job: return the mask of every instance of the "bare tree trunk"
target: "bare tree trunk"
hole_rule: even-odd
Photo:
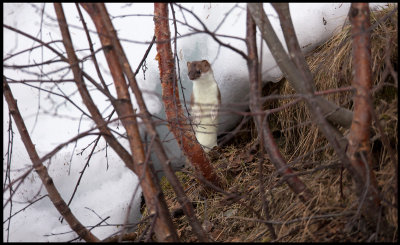
[[[378,190],[376,178],[372,169],[370,140],[371,118],[371,110],[369,101],[372,101],[371,94],[372,81],[371,80],[371,57],[370,34],[367,30],[370,26],[370,13],[368,3],[352,3],[349,14],[352,30],[353,41],[352,45],[353,65],[354,77],[351,85],[356,89],[354,97],[354,115],[349,135],[349,142],[348,153],[351,164],[361,176],[363,181],[360,183],[356,183],[358,194],[361,199],[365,199],[366,205],[365,213],[374,220],[377,220],[380,201],[377,190]]]
[[[220,186],[220,181],[215,172],[201,145],[198,143],[193,131],[185,118],[179,98],[178,82],[175,70],[175,64],[171,49],[169,24],[168,17],[168,7],[167,3],[154,3],[154,13],[155,33],[157,44],[157,59],[159,63],[160,76],[162,89],[162,97],[170,130],[174,135],[182,150],[196,169],[207,180],[215,185]]]
[[[252,15],[257,25],[262,31],[263,37],[271,51],[272,54],[285,76],[289,78],[288,80],[291,85],[297,93],[306,93],[308,89],[312,88],[312,92],[315,89],[313,84],[308,85],[302,78],[304,78],[301,73],[297,72],[296,73],[297,69],[293,69],[295,64],[289,61],[289,56],[276,56],[278,45],[282,46],[278,38],[274,39],[270,38],[266,38],[273,29],[269,21],[264,21],[266,17],[265,13],[262,7],[262,3],[249,3],[248,5]],[[317,99],[322,111],[324,115],[327,115],[327,119],[332,122],[336,123],[346,128],[350,128],[352,117],[352,112],[347,109],[340,107],[332,102],[329,101],[322,97],[318,97]],[[292,44],[294,43],[288,43],[288,50]],[[285,38],[289,33],[285,34],[284,30]],[[301,64],[300,59],[298,64]],[[262,29],[261,26],[265,26]],[[306,67],[302,65],[301,67]]]
[[[3,93],[9,106],[9,110],[14,119],[23,142],[30,158],[33,164],[35,170],[39,176],[47,191],[50,199],[58,211],[68,223],[72,230],[73,230],[83,239],[87,242],[99,242],[100,240],[95,236],[81,224],[77,218],[75,217],[66,203],[62,198],[55,186],[52,179],[49,175],[46,167],[42,163],[36,151],[35,146],[32,141],[27,130],[23,119],[19,111],[16,100],[14,98],[11,91],[5,78],[3,76]]]
[[[271,3],[277,12],[279,17],[285,40],[289,53],[290,59],[298,69],[296,76],[291,78],[289,81],[295,80],[295,77],[299,79],[295,82],[301,84],[296,92],[301,93],[313,93],[314,95],[316,89],[310,69],[299,45],[290,14],[288,3]],[[335,122],[344,127],[349,129],[352,119],[352,112],[346,109],[341,108],[334,103],[329,101],[322,97],[315,97],[319,106],[329,122]],[[332,133],[334,133],[336,139],[343,148],[347,145],[347,141],[334,125],[327,125]]]
[[[263,204],[262,206],[264,210],[266,220],[271,220],[269,212],[268,202],[265,197],[264,192],[265,187],[264,185],[263,170],[264,144],[263,123],[262,104],[260,99],[261,95],[261,78],[260,65],[258,61],[257,49],[256,42],[256,26],[254,21],[248,9],[247,8],[246,19],[246,41],[248,53],[248,57],[247,62],[249,72],[250,92],[250,105],[249,105],[251,112],[255,114],[253,117],[256,125],[260,147],[259,148],[260,157],[259,162],[259,180],[260,196]],[[273,239],[276,239],[276,234],[272,224],[266,224],[270,232]]]

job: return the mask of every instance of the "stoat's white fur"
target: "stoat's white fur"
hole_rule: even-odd
[[[217,146],[217,139],[218,117],[218,111],[220,104],[220,98],[219,89],[214,77],[211,67],[208,72],[202,73],[200,77],[193,81],[192,104],[192,108],[191,108],[193,119],[195,133],[196,137],[199,142],[203,147],[206,152],[210,151],[214,146]]]

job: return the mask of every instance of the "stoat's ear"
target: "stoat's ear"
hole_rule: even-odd
[[[187,62],[187,67],[189,68],[191,63],[192,62]]]
[[[206,60],[202,60],[201,63],[202,67],[202,71],[204,72],[208,72],[211,66],[210,65],[208,61]]]

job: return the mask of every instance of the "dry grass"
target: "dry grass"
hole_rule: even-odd
[[[189,198],[196,206],[195,210],[206,231],[213,240],[222,242],[237,241],[249,242],[258,241],[266,242],[271,241],[294,242],[338,241],[342,242],[377,241],[393,242],[398,240],[398,218],[397,201],[394,193],[397,188],[397,177],[387,149],[383,144],[377,128],[373,125],[371,142],[374,159],[374,169],[381,192],[384,198],[381,222],[378,236],[372,236],[376,231],[375,226],[367,223],[362,217],[356,215],[357,201],[350,177],[347,172],[342,170],[332,149],[318,131],[317,126],[311,123],[309,113],[302,102],[274,115],[270,123],[282,154],[301,179],[313,193],[313,200],[307,203],[302,203],[278,176],[267,155],[261,156],[257,151],[258,147],[255,139],[235,143],[216,150],[211,158],[218,173],[225,181],[225,192],[240,195],[239,200],[220,193],[212,193],[205,191],[189,171],[178,174]],[[397,156],[398,141],[397,136],[398,113],[397,108],[397,87],[393,86],[393,78],[388,72],[385,56],[389,54],[388,61],[397,69],[398,52],[397,48],[397,10],[393,15],[375,28],[372,34],[372,51],[375,110]],[[351,43],[349,39],[350,26],[345,26],[342,31],[312,53],[307,59],[313,74],[317,89],[322,90],[351,86]],[[273,226],[277,236],[274,240],[265,224],[256,220],[260,218],[267,221],[260,196],[260,183],[259,164],[262,160],[265,197],[269,210],[270,220],[276,222]],[[181,241],[197,241],[185,216],[173,218]],[[351,92],[342,92],[328,95],[327,98],[346,108],[352,109]],[[164,180],[164,188],[168,204],[173,209],[179,207],[175,199],[175,194]],[[386,15],[397,6],[391,6],[371,15],[372,24]],[[285,80],[281,80],[278,94],[290,94],[294,92]],[[264,106],[270,108],[281,106],[291,100],[280,100]],[[254,136],[254,127],[249,129]],[[346,136],[346,130],[340,129]]]

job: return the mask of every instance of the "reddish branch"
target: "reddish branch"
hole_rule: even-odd
[[[193,229],[193,231],[201,242],[208,241],[208,238],[196,216],[190,201],[185,194],[184,190],[171,167],[170,162],[165,151],[159,136],[156,130],[150,114],[147,108],[142,95],[135,78],[136,73],[134,73],[123,50],[115,31],[104,4],[97,4],[104,24],[106,29],[104,29],[111,40],[114,50],[118,55],[119,62],[122,69],[129,81],[130,86],[135,96],[140,109],[141,115],[149,135],[153,140],[151,146],[155,152],[163,168],[165,175],[173,188],[178,198],[177,198]],[[151,44],[141,62],[142,63],[150,50]],[[152,40],[155,41],[155,36]]]
[[[371,77],[371,57],[370,34],[367,30],[370,26],[370,13],[368,3],[352,3],[349,14],[349,16],[352,26],[352,34],[353,38],[352,49],[354,75],[352,85],[356,91],[353,99],[354,103],[354,115],[349,135],[349,140],[348,153],[351,164],[361,176],[362,180],[357,189],[360,192],[369,191],[366,195],[366,208],[373,218],[378,212],[380,203],[380,199],[376,190],[378,190],[375,176],[372,170],[370,139],[371,119],[371,114],[372,108],[370,108],[372,82]],[[362,197],[362,192],[358,195]]]
[[[115,30],[110,30],[104,21],[108,16],[104,4],[86,3],[82,3],[82,5],[91,17],[96,27],[101,43],[104,48],[105,56],[114,81],[118,99],[116,102],[115,108],[127,133],[134,163],[133,170],[139,176],[144,176],[141,185],[147,206],[150,214],[156,214],[154,229],[156,236],[159,241],[178,241],[178,237],[170,216],[165,200],[153,168],[151,164],[145,164],[145,157],[144,148],[140,137],[136,115],[131,102],[128,88],[121,65],[119,61],[119,54],[113,46],[111,35]]]
[[[21,137],[29,156],[33,164],[35,170],[39,176],[47,191],[50,199],[58,211],[64,218],[68,223],[72,230],[73,230],[83,239],[88,242],[99,242],[100,240],[95,236],[80,223],[78,219],[74,216],[70,209],[62,198],[55,186],[52,179],[49,175],[46,167],[42,163],[36,151],[35,146],[32,141],[27,130],[23,119],[19,111],[16,100],[14,98],[11,91],[5,78],[3,76],[3,93],[9,106],[9,110],[14,119]]]
[[[160,76],[162,89],[162,97],[166,112],[167,119],[169,123],[169,129],[174,135],[178,143],[186,156],[196,169],[198,171],[209,181],[216,185],[220,185],[220,182],[211,165],[204,151],[198,142],[185,117],[183,111],[179,98],[178,82],[175,70],[174,58],[172,54],[170,40],[170,34],[168,16],[168,5],[165,3],[154,3],[154,12],[155,34],[157,42],[157,59],[159,63]]]

